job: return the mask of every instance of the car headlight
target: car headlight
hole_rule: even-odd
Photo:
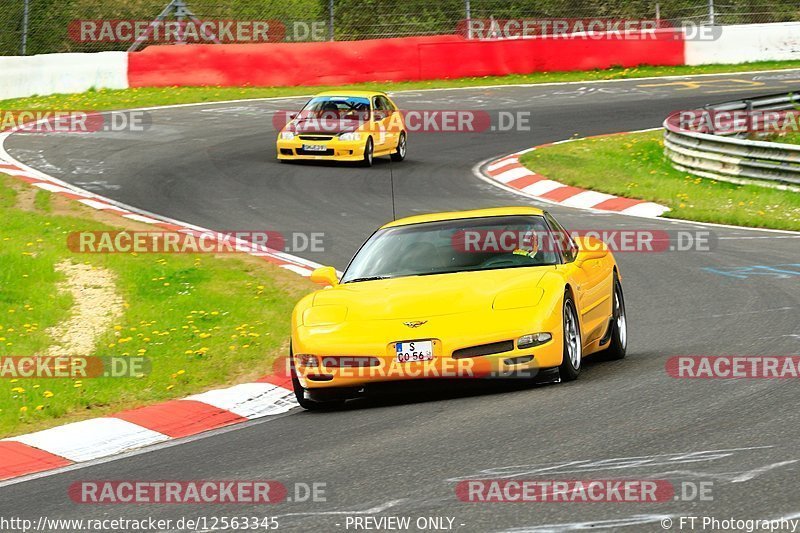
[[[290,140],[294,139],[295,135],[293,132],[289,131],[282,131],[280,135],[282,140]]]
[[[517,349],[523,349],[541,345],[544,344],[552,339],[552,334],[544,332],[530,334],[520,337],[517,341]]]
[[[348,133],[343,133],[339,135],[339,139],[342,141],[357,141],[361,139],[361,134],[358,132],[346,132]]]
[[[299,365],[300,366],[310,368],[316,368],[319,366],[317,357],[315,355],[307,354],[297,354],[294,356]]]

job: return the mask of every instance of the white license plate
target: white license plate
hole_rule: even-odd
[[[399,342],[395,344],[396,352],[396,361],[401,363],[417,361],[428,361],[433,359],[433,341],[410,341],[408,342]]]
[[[326,145],[310,144],[304,144],[303,147],[304,150],[308,151],[323,152],[327,149]]]

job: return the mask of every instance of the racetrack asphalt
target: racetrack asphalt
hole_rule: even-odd
[[[681,380],[665,372],[667,358],[677,355],[800,355],[800,276],[763,268],[734,276],[720,273],[743,267],[800,264],[800,239],[795,235],[594,213],[558,206],[546,206],[569,229],[658,229],[713,232],[712,251],[616,254],[623,277],[629,321],[629,357],[617,362],[588,361],[577,382],[550,385],[482,386],[455,391],[439,390],[353,402],[342,410],[326,413],[293,412],[201,438],[0,487],[0,516],[67,518],[241,516],[279,516],[282,531],[347,531],[345,518],[367,514],[453,517],[456,531],[558,531],[590,528],[594,531],[663,531],[661,519],[688,515],[754,519],[800,516],[800,423],[797,380]],[[341,269],[370,232],[391,218],[389,161],[379,160],[369,169],[322,164],[279,164],[275,158],[274,110],[300,108],[303,98],[180,107],[148,111],[154,125],[146,132],[11,136],[5,147],[17,159],[58,178],[135,207],[213,229],[324,232],[325,252],[298,252],[300,256]],[[536,145],[568,138],[656,127],[673,111],[752,96],[798,89],[800,70],[771,73],[396,93],[394,98],[401,108],[530,112],[531,131],[490,131],[479,133],[420,133],[410,136],[408,160],[392,164],[398,217],[425,212],[535,203],[476,178],[472,171],[478,162]],[[327,501],[258,506],[130,505],[77,505],[66,494],[71,482],[101,479],[131,480],[276,479],[285,482],[326,482]],[[461,503],[455,496],[455,480],[502,476],[520,479],[667,479],[675,484],[713,482],[713,501],[672,501],[661,503]]]

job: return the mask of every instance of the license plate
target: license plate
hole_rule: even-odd
[[[322,152],[326,151],[327,147],[325,145],[311,144],[304,144],[303,147],[304,150],[309,151]]]
[[[396,343],[396,361],[401,363],[417,361],[428,361],[433,359],[433,341],[411,341],[409,342],[400,342]]]

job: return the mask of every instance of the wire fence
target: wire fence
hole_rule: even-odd
[[[794,21],[800,20],[800,7],[796,0],[729,0],[723,3],[716,0],[309,0],[193,0],[137,0],[0,0],[0,55],[28,55],[46,53],[141,49],[152,43],[219,42],[284,42],[367,39],[463,33],[466,21],[547,19],[570,20],[590,19],[657,20],[661,25],[708,24],[722,25]],[[161,23],[152,23],[161,15]]]

